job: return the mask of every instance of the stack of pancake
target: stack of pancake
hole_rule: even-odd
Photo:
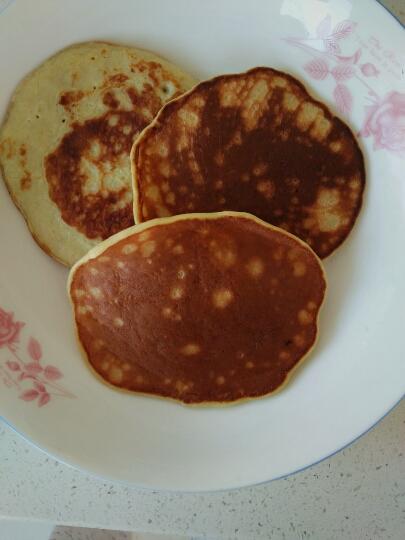
[[[0,132],[0,165],[10,194],[24,216],[35,240],[50,255],[71,268],[68,285],[79,340],[89,364],[104,382],[129,391],[171,398],[187,403],[224,403],[267,395],[280,388],[297,365],[313,349],[318,331],[318,314],[325,295],[326,284],[321,259],[333,252],[350,233],[361,207],[365,178],[363,156],[349,127],[308,94],[303,85],[290,75],[263,66],[240,74],[222,75],[198,84],[176,66],[150,52],[96,41],[72,46],[53,56],[22,81],[15,92]]]

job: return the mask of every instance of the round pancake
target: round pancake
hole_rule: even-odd
[[[190,88],[194,81],[172,64],[148,52],[128,47],[99,42],[92,42],[70,46],[46,61],[21,82],[14,94],[0,134],[0,162],[8,188],[16,204],[24,215],[34,237],[43,249],[61,262],[70,265],[100,241],[133,224],[132,193],[129,153],[135,136],[148,124],[166,101]]]
[[[325,294],[325,279],[319,259],[307,245],[295,237],[248,214],[233,212],[192,214],[154,220],[119,233],[90,251],[71,271],[68,288],[72,302],[79,340],[90,364],[103,380],[122,389],[176,399],[186,403],[227,402],[262,396],[273,392],[283,384],[291,371],[313,347],[317,333],[317,316]]]
[[[140,222],[157,217],[192,212],[210,212],[224,210],[246,211],[290,232],[307,242],[320,257],[325,257],[341,244],[352,228],[360,210],[365,180],[363,157],[354,136],[348,127],[322,104],[311,97],[302,84],[291,76],[263,66],[240,74],[220,76],[197,85],[194,89],[165,106],[151,125],[147,127],[135,142],[131,155],[134,190],[134,205],[135,221]]]

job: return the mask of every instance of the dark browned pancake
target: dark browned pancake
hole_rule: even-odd
[[[360,209],[365,181],[363,157],[354,136],[348,127],[322,104],[311,97],[302,84],[291,76],[269,68],[256,68],[245,73],[220,76],[199,84],[188,93],[166,105],[151,125],[146,128],[137,140],[132,150],[132,168],[135,196],[134,207],[136,223],[153,218],[190,212],[210,212],[222,210],[232,210],[249,212],[296,235],[308,243],[320,257],[325,257],[341,244],[352,228]]]
[[[96,247],[71,270],[69,286],[79,338],[90,364],[103,379],[119,388],[176,399],[188,403],[227,402],[269,394],[281,386],[291,371],[313,346],[317,335],[317,315],[325,294],[325,280],[320,261],[308,246],[293,236],[248,214],[227,212],[215,214],[192,214],[157,220],[123,231]]]

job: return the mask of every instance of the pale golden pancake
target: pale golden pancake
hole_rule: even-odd
[[[71,269],[68,288],[72,302],[79,341],[90,365],[103,380],[121,389],[175,399],[187,403],[229,402],[263,396],[280,388],[291,372],[313,347],[317,336],[317,316],[325,294],[325,279],[320,261],[311,249],[299,239],[248,214],[232,212],[214,214],[192,214],[154,220],[121,232],[94,248]]]
[[[129,154],[134,138],[153,118],[163,104],[192,86],[194,80],[174,65],[151,53],[135,48],[99,42],[90,42],[72,46],[61,51],[46,61],[21,82],[15,92],[0,134],[0,162],[5,180],[14,201],[23,214],[34,237],[43,249],[61,262],[70,265],[100,241],[133,224],[131,180]]]
[[[355,138],[348,126],[330,112],[327,107],[310,96],[302,84],[291,76],[263,66],[240,74],[220,76],[199,84],[189,92],[166,105],[135,142],[131,156],[134,185],[134,204],[135,222],[141,222],[153,218],[191,212],[211,212],[223,210],[247,211],[294,234],[309,244],[320,257],[325,257],[340,245],[350,232],[360,210],[365,182],[363,157]]]

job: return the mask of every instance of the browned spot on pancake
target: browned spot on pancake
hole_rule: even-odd
[[[69,110],[82,99],[85,95],[84,91],[78,90],[80,91],[66,91],[61,94],[59,100],[59,104],[63,106],[66,110]]]
[[[287,256],[288,260],[293,261],[294,261],[298,258],[300,254],[300,250],[298,248],[294,247],[288,251]]]
[[[232,301],[234,297],[232,290],[227,288],[222,288],[214,290],[213,295],[213,304],[215,308],[223,309],[227,307]]]
[[[340,229],[345,228],[350,221],[350,212],[348,209],[348,201],[342,198],[339,188],[328,189],[323,187],[318,190],[317,198],[314,204],[306,209],[307,215],[303,223],[304,227],[320,233],[338,233]],[[357,201],[359,196],[360,186],[360,182],[357,184],[349,183],[348,199]]]
[[[32,176],[30,172],[27,167],[27,148],[25,144],[22,144],[19,149],[20,163],[23,175],[20,179],[20,186],[21,190],[25,191],[31,188],[32,182]]]
[[[117,73],[110,76],[108,76],[104,82],[103,86],[123,86],[129,79],[129,78],[126,74],[122,73]]]
[[[167,306],[162,309],[162,316],[166,318],[176,322],[181,321],[182,318],[180,314],[175,311],[176,310],[171,307]]]
[[[275,191],[274,184],[272,181],[268,180],[262,180],[257,183],[257,184],[256,188],[259,193],[263,195],[266,199],[271,199],[273,196]]]
[[[341,244],[352,228],[360,210],[365,182],[363,156],[350,129],[323,105],[312,98],[300,82],[288,75],[269,68],[256,68],[245,73],[221,76],[199,84],[189,93],[166,105],[160,113],[157,122],[147,129],[136,145],[133,155],[140,202],[136,218],[141,222],[159,216],[159,206],[144,196],[149,177],[158,188],[164,181],[159,154],[149,151],[162,145],[167,149],[164,159],[166,168],[176,169],[170,173],[170,191],[175,195],[175,202],[166,209],[172,215],[190,212],[213,212],[225,209],[249,212],[270,223],[285,229],[309,243],[319,256],[325,257]],[[318,199],[321,187],[329,191],[337,190],[341,199],[336,210],[321,208]],[[354,189],[349,184],[354,176],[358,181],[358,188]],[[193,105],[198,98],[204,103],[202,110]],[[192,161],[184,158],[185,152],[193,155]]]
[[[192,356],[196,355],[201,352],[201,348],[198,344],[194,343],[188,343],[188,344],[181,348],[180,352],[186,356]]]
[[[154,252],[156,247],[156,243],[153,241],[146,241],[145,243],[141,244],[141,253],[143,257],[150,257],[153,253]]]
[[[241,117],[244,121],[245,128],[249,131],[258,127],[261,118],[264,114],[268,107],[268,99],[271,95],[267,81],[264,79],[260,79],[253,84],[248,93],[247,97],[243,101]]]
[[[115,317],[113,321],[114,326],[119,327],[125,326],[124,325],[124,320],[120,317]]]
[[[332,151],[332,152],[337,153],[342,149],[342,143],[339,141],[332,141],[329,146]]]
[[[32,178],[30,174],[28,173],[21,178],[20,182],[20,186],[22,190],[29,190],[32,184]]]
[[[108,377],[111,383],[114,384],[119,384],[122,382],[123,376],[123,372],[121,368],[116,366],[113,366],[109,368],[108,373]]]
[[[137,62],[132,64],[132,69],[140,71],[142,74],[146,71],[151,71],[155,66],[155,70],[158,70],[160,66],[155,62],[149,62],[145,60],[141,60]]]
[[[151,236],[149,231],[145,231],[141,233],[140,232],[139,237],[138,236],[140,242],[144,242],[150,239]]]
[[[80,341],[93,368],[108,382],[118,387],[154,395],[167,396],[189,403],[212,401],[224,402],[268,394],[280,386],[290,371],[313,345],[316,335],[316,317],[324,295],[325,284],[321,267],[316,257],[306,246],[276,229],[270,229],[250,218],[219,215],[213,219],[179,219],[165,224],[153,225],[140,233],[134,228],[129,236],[111,245],[100,255],[80,265],[72,275],[71,290]],[[213,248],[231,248],[235,264],[224,264],[227,258],[218,260],[213,253]],[[295,267],[300,262],[307,270],[297,280]],[[146,259],[142,250],[151,250]],[[181,246],[175,256],[172,249]],[[116,263],[123,260],[125,264],[123,268]]]
[[[249,273],[252,277],[256,278],[261,277],[264,271],[264,265],[263,260],[259,257],[252,257],[248,262],[246,266]]]
[[[131,208],[131,194],[126,182],[122,182],[118,189],[109,189],[108,181],[115,164],[125,159],[131,148],[134,137],[144,125],[142,121],[135,113],[120,111],[113,114],[117,119],[117,124],[110,126],[111,112],[97,119],[87,121],[83,124],[74,123],[72,131],[65,135],[56,150],[46,158],[45,165],[50,197],[58,206],[65,222],[76,228],[90,238],[106,238],[134,223]],[[129,125],[131,129],[129,134],[123,133],[123,127]],[[90,189],[85,193],[86,181],[90,184]]]
[[[299,311],[298,316],[299,322],[304,325],[309,324],[313,321],[313,318],[311,314],[307,310],[303,309]]]
[[[107,91],[103,96],[103,103],[108,107],[112,109],[114,109],[118,108],[120,104],[119,100],[115,97],[112,91]]]
[[[305,347],[306,343],[305,335],[302,333],[297,333],[293,338],[293,343],[299,348]]]
[[[5,138],[0,144],[0,154],[4,154],[4,155],[7,159],[11,159],[14,155],[15,151],[15,144],[11,138]]]
[[[142,60],[132,64],[132,69],[141,71],[143,73],[147,72],[150,79],[153,84],[162,88],[163,93],[171,94],[170,97],[176,97],[181,93],[178,81],[177,81],[173,75],[162,67],[158,62]]]
[[[124,245],[121,252],[125,255],[128,255],[136,251],[137,251],[138,247],[136,244],[128,244]]]
[[[65,222],[82,232],[89,238],[105,238],[133,224],[132,197],[129,178],[119,178],[114,173],[115,167],[125,167],[135,136],[144,128],[147,121],[139,111],[143,108],[148,109],[153,116],[163,104],[149,85],[140,93],[131,87],[126,90],[137,110],[130,111],[117,109],[119,102],[110,88],[104,95],[104,104],[112,109],[100,117],[88,120],[81,124],[74,123],[70,132],[65,135],[55,150],[45,158],[46,177],[49,185],[50,198],[58,205]],[[107,79],[109,84],[123,84],[129,78],[122,74],[117,74]]]
[[[184,253],[184,248],[181,244],[177,244],[173,247],[172,252],[173,254],[180,255]]]
[[[175,300],[179,300],[180,299],[184,296],[184,290],[182,287],[178,286],[175,286],[171,288],[170,295],[171,299]]]
[[[300,261],[296,261],[293,265],[293,270],[294,276],[299,277],[301,277],[305,275],[306,271],[306,266],[304,262]]]
[[[256,165],[253,170],[253,175],[258,177],[261,176],[266,173],[268,169],[268,165],[265,163],[260,163]]]
[[[282,246],[278,246],[273,252],[273,259],[276,261],[280,261],[284,258],[285,250]]]

